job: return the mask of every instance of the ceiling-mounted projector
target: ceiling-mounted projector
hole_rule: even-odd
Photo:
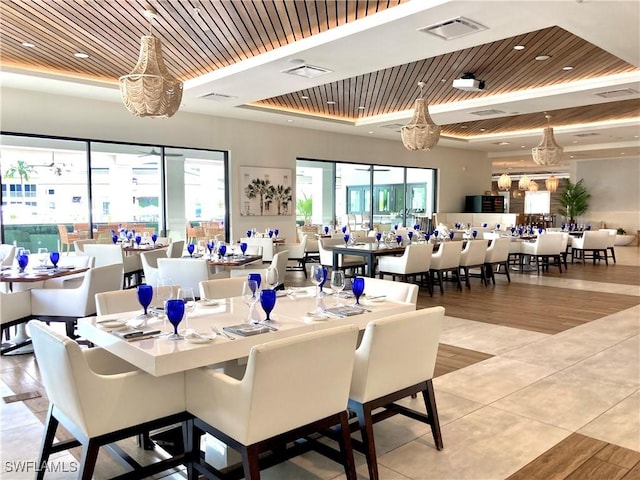
[[[452,87],[465,91],[480,92],[485,90],[485,81],[476,79],[474,73],[464,73],[461,78],[455,79],[454,78]]]

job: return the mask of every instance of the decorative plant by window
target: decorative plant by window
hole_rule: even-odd
[[[564,190],[559,199],[563,209],[558,212],[567,217],[571,223],[575,223],[577,217],[581,216],[587,211],[589,206],[588,201],[591,195],[590,194],[584,185],[583,178],[574,184],[569,179],[565,179],[564,186]]]
[[[312,213],[312,207],[313,201],[312,197],[307,197],[304,192],[301,199],[298,199],[296,204],[298,217],[299,216],[303,217],[305,225],[306,223],[307,225],[310,221]]]

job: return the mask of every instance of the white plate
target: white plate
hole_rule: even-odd
[[[202,334],[199,333],[195,334],[189,334],[185,336],[185,338],[189,343],[200,344],[209,343],[214,340],[214,339],[216,335],[214,334]]]
[[[199,306],[210,307],[217,306],[221,303],[219,300],[209,299],[202,299],[197,302]]]
[[[110,321],[106,321],[100,322],[97,324],[101,326],[101,327],[109,329],[119,329],[127,326],[127,323],[123,321],[119,320],[108,320]]]

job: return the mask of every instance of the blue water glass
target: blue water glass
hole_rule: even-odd
[[[115,245],[117,243],[119,238],[118,236],[114,234],[112,237],[112,241]]]
[[[140,304],[143,308],[145,317],[148,313],[147,312],[148,307],[151,303],[153,296],[153,289],[151,285],[144,284],[137,286],[137,297]]]
[[[427,232],[427,233],[424,234],[425,240],[425,241],[429,242],[431,234]]]
[[[188,243],[187,250],[191,257],[193,257],[193,254],[195,249],[195,245],[193,244],[189,244]]]
[[[375,235],[376,241],[377,239],[378,245],[380,242],[382,237],[382,233],[378,232]]]
[[[511,227],[511,231],[512,235],[514,235],[516,230],[516,229],[515,227]]]
[[[270,315],[276,303],[276,290],[270,289],[265,289],[260,292],[260,302],[262,307],[266,314],[266,321],[270,321]]]
[[[240,242],[240,248],[243,256],[244,256],[246,251],[248,247],[248,246],[246,242],[242,242],[241,244]]]
[[[323,287],[326,282],[328,275],[328,269],[324,267],[320,270],[322,277],[322,278],[318,286],[319,287],[319,291],[321,292],[323,291]]]
[[[538,228],[538,233],[541,235],[543,232],[543,228]]]
[[[397,224],[394,225],[394,230],[397,231],[399,227],[399,225]]]
[[[496,224],[496,229],[499,230],[500,228],[500,224]]]
[[[350,235],[345,233],[343,238],[345,243],[345,246],[348,246],[349,238],[350,240]]]
[[[419,231],[420,229],[420,225],[418,224],[414,224],[413,228],[414,228],[415,231]]]
[[[274,231],[273,230],[269,230],[268,233],[269,238],[272,238],[274,234]]]
[[[487,223],[483,223],[482,226],[483,228],[487,228],[488,224]]]
[[[400,235],[396,235],[396,239],[398,246],[401,246],[402,242],[402,236]]]
[[[359,299],[363,293],[365,285],[365,281],[363,277],[355,277],[352,282],[352,291],[356,299],[356,304],[360,305],[359,304]]]
[[[212,250],[213,252],[214,245],[212,241],[208,241],[206,245],[207,249],[208,249],[210,257],[212,254]]]
[[[260,288],[261,280],[261,274],[259,273],[249,273],[247,276],[247,280],[251,281],[252,280],[256,282],[256,285],[258,289]]]
[[[221,258],[223,258],[226,254],[227,248],[225,244],[219,246],[218,251]]]
[[[22,253],[18,256],[17,261],[20,273],[24,272],[25,269],[28,264],[29,260],[29,258],[27,254]]]
[[[450,233],[449,231],[449,236],[450,240],[454,240],[453,239],[455,235],[455,232],[451,231]]]
[[[472,235],[474,239],[476,238],[478,233],[477,230],[473,230],[472,233]]]
[[[561,225],[561,229],[563,232],[566,226],[564,223]]]
[[[326,236],[327,235],[329,231],[329,227],[328,226],[324,226],[324,231]]]
[[[154,233],[154,234],[151,235],[151,238],[154,245],[155,245],[158,237],[158,235]]]
[[[407,234],[407,235],[411,244],[412,240],[414,233],[411,231],[410,230]]]
[[[170,299],[166,301],[165,308],[167,317],[174,328],[174,333],[167,338],[175,340],[182,338],[178,333],[178,326],[182,320],[184,316],[185,310],[185,303],[183,299]]]
[[[347,230],[347,226],[343,226],[342,229],[341,228],[343,234],[346,234]]]
[[[274,234],[276,238],[278,237],[279,233],[279,229],[274,229]]]
[[[251,231],[253,230],[247,230],[246,234],[248,235],[246,236],[250,238],[251,237],[253,232]]]
[[[434,230],[433,233],[434,236],[437,241],[439,235],[439,231],[438,230]]]
[[[135,237],[135,241],[138,246],[140,245],[142,238],[140,235],[136,235]]]
[[[55,251],[51,252],[50,252],[49,256],[50,260],[55,268],[56,268],[60,258],[60,256],[59,252]]]

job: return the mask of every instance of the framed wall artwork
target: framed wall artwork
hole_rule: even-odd
[[[292,207],[293,199],[291,183],[292,169],[280,168],[240,167],[241,216],[285,216],[295,214]]]

